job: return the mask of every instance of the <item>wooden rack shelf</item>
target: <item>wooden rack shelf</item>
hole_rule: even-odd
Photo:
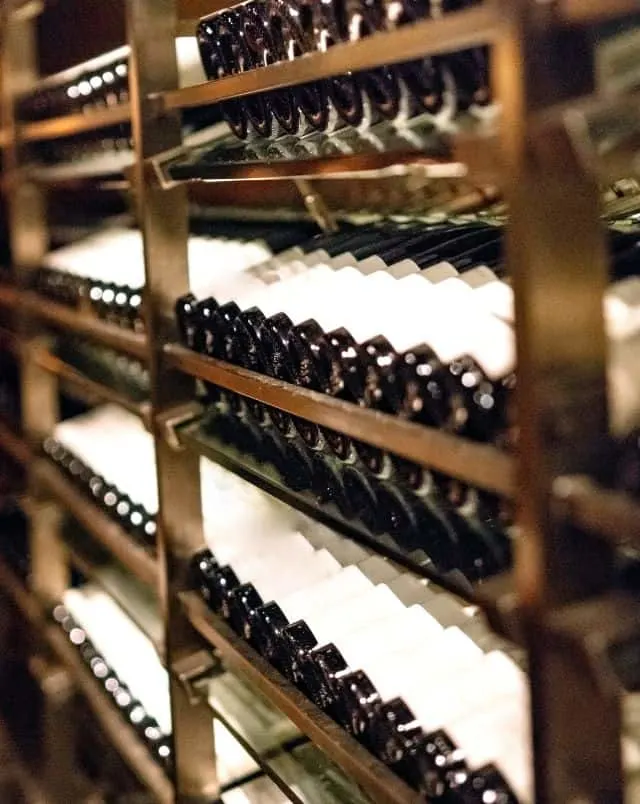
[[[158,97],[161,107],[167,110],[199,106],[259,92],[263,92],[331,77],[335,75],[369,69],[383,64],[400,62],[462,49],[493,42],[500,33],[501,23],[493,4],[485,2],[471,9],[456,12],[436,20],[425,20],[391,32],[379,33],[355,43],[337,45],[322,53],[307,54],[293,61],[276,63],[270,66],[182,89],[166,92]]]
[[[173,788],[168,778],[153,760],[133,729],[124,723],[120,715],[108,701],[95,679],[91,676],[72,646],[67,642],[59,629],[48,622],[42,607],[33,595],[27,591],[7,565],[0,561],[0,589],[5,592],[31,625],[42,637],[58,659],[70,673],[78,689],[84,697],[111,743],[138,778],[153,795],[158,804],[174,804]]]
[[[106,168],[100,163],[90,161],[84,164],[77,164],[71,163],[53,167],[35,165],[25,171],[26,179],[48,190],[71,190],[84,191],[88,190],[118,192],[129,192],[132,184],[125,178],[125,172],[131,165],[132,159],[122,157],[122,166],[118,165],[118,169]],[[16,183],[11,177],[7,177],[7,186],[2,187],[3,191],[11,192],[11,185]]]
[[[257,691],[254,685],[231,670],[218,673],[210,679],[199,682],[194,686],[193,692],[207,702],[210,711],[251,758],[262,772],[272,780],[293,804],[304,804],[309,801],[324,800],[328,796],[327,782],[330,778],[331,800],[348,802],[352,804],[369,804],[370,800],[355,783],[350,779],[294,725],[289,718]],[[221,792],[237,785],[227,783],[225,774],[225,781],[221,783]]]
[[[129,103],[121,103],[114,107],[73,114],[36,122],[22,124],[18,130],[18,136],[22,141],[29,142],[58,139],[130,122],[131,116],[131,111]]]
[[[372,756],[332,720],[315,706],[273,668],[243,640],[234,633],[225,622],[210,611],[196,593],[184,593],[180,597],[191,624],[231,667],[238,669],[258,690],[264,694],[305,734],[367,792],[377,804],[419,804],[421,797]]]
[[[31,460],[31,452],[26,442],[14,432],[10,426],[0,418],[0,447],[14,459],[18,463],[26,467]]]
[[[198,688],[206,694],[208,703],[215,715],[260,767],[277,785],[294,804],[303,804],[323,797],[322,789],[326,789],[326,779],[331,778],[336,800],[358,804],[365,804],[369,801],[357,786],[298,730],[291,721],[250,684],[232,672],[224,672]]]
[[[640,545],[640,504],[583,478],[598,476],[593,446],[607,441],[606,342],[602,300],[609,279],[597,181],[604,175],[630,175],[636,166],[640,126],[637,99],[625,94],[636,65],[633,59],[599,71],[593,26],[639,14],[637,0],[559,0],[555,2],[494,0],[298,58],[182,89],[178,89],[175,35],[190,29],[199,15],[221,9],[220,0],[162,0],[125,0],[127,33],[131,62],[129,104],[22,125],[15,118],[14,88],[36,71],[36,60],[20,48],[25,36],[36,34],[23,4],[7,10],[21,19],[2,32],[3,118],[0,133],[16,286],[0,284],[0,310],[25,319],[24,333],[37,339],[40,330],[67,330],[147,362],[153,384],[149,406],[136,406],[46,354],[28,355],[23,345],[4,335],[4,344],[18,356],[23,372],[22,440],[0,421],[0,446],[27,467],[29,495],[47,491],[47,505],[30,505],[29,519],[36,547],[32,583],[34,591],[65,583],[68,557],[60,547],[61,512],[65,508],[134,576],[162,596],[168,668],[202,651],[201,637],[283,713],[378,804],[417,804],[419,797],[291,686],[192,593],[185,572],[190,557],[204,546],[199,461],[205,454],[284,501],[323,519],[301,495],[294,496],[268,475],[201,439],[193,419],[195,378],[231,391],[515,501],[520,523],[513,573],[469,591],[467,599],[483,598],[497,630],[520,634],[530,657],[537,799],[543,801],[622,800],[620,703],[607,676],[598,678],[590,648],[637,636],[621,605],[600,608],[590,602],[595,587],[609,600],[618,595],[610,582],[619,546]],[[408,180],[469,175],[501,188],[510,215],[506,259],[514,289],[518,351],[517,426],[520,452],[513,454],[252,373],[167,342],[166,316],[189,286],[187,258],[188,182],[371,177],[401,175]],[[458,120],[445,132],[412,147],[373,147],[363,152],[292,150],[284,139],[258,148],[255,158],[223,158],[202,167],[219,135],[209,130],[184,138],[178,111],[484,45],[492,46],[491,67],[497,112],[493,121]],[[118,327],[29,291],[29,270],[43,265],[49,237],[46,189],[68,184],[80,191],[115,178],[119,189],[133,189],[146,254],[145,335]],[[71,381],[86,391],[140,413],[153,427],[159,497],[159,561],[135,543],[51,464],[30,451],[57,422],[58,381]],[[219,795],[209,706],[171,678],[173,730],[177,761],[174,784],[170,784],[123,726],[116,722],[60,633],[43,623],[38,598],[13,582],[0,565],[0,580],[71,672],[116,745],[159,801],[214,801]],[[24,145],[131,123],[135,160],[122,176],[71,177],[55,171],[29,173]],[[265,208],[277,197],[264,183]],[[297,793],[281,778],[281,786],[295,802]],[[362,135],[374,140],[380,128]]]
[[[110,324],[80,311],[49,300],[33,292],[20,290],[10,285],[0,285],[0,307],[26,313],[38,320],[57,328],[81,335],[93,341],[130,355],[144,361],[148,357],[145,335]]]
[[[164,348],[167,365],[195,377],[342,433],[398,455],[409,460],[465,481],[475,486],[507,496],[512,495],[514,488],[514,473],[513,458],[493,447],[459,438],[443,431],[421,426],[378,412],[362,408],[322,394],[295,386],[210,358],[202,356],[175,344],[167,344]]]
[[[274,750],[272,757],[257,751],[241,730],[210,702],[211,711],[214,717],[222,723],[229,732],[261,769],[277,786],[293,804],[304,804],[304,800],[295,791],[296,786],[300,781],[300,773],[292,775],[291,770],[301,771],[294,762],[287,762],[288,758],[283,748],[279,751]],[[280,766],[284,765],[284,769]]]
[[[376,539],[357,524],[342,517],[335,507],[320,506],[311,494],[293,491],[278,480],[277,474],[231,448],[225,448],[201,432],[198,424],[181,427],[176,430],[176,437],[181,446],[192,453],[209,459],[274,497],[313,519],[324,524],[352,540],[362,544],[374,552],[384,556],[418,576],[426,578],[471,604],[482,605],[482,599],[476,596],[474,588],[458,573],[447,574],[439,573],[430,565],[422,566],[412,560],[411,556],[390,540],[386,541]]]
[[[557,15],[558,19],[569,25],[590,25],[635,15],[639,13],[638,4],[633,0],[560,0],[554,10]]]
[[[442,133],[416,118],[409,127],[399,128],[381,123],[359,137],[352,132],[306,138],[302,141],[286,139],[260,144],[239,145],[237,140],[227,138],[226,142],[212,141],[206,145],[186,146],[181,150],[149,160],[149,166],[165,189],[181,183],[226,182],[308,179],[314,178],[348,180],[410,176],[428,179],[458,179],[471,175],[476,182],[498,183],[503,174],[500,150],[493,123],[465,120],[451,125],[458,133]]]
[[[35,363],[41,368],[55,376],[82,398],[86,399],[115,404],[127,410],[140,418],[147,429],[150,429],[151,410],[149,402],[136,402],[123,394],[101,383],[94,381],[46,350],[39,350],[35,358]]]

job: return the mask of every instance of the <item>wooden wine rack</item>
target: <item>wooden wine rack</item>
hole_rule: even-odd
[[[575,801],[622,802],[624,789],[620,744],[620,692],[593,673],[595,644],[599,668],[607,667],[607,648],[621,636],[640,638],[628,621],[637,604],[614,593],[609,584],[617,545],[639,542],[640,506],[623,495],[600,490],[589,478],[597,474],[593,445],[607,443],[606,358],[602,300],[607,280],[607,262],[596,178],[629,175],[636,152],[623,144],[605,155],[585,133],[591,115],[636,114],[637,98],[609,98],[606,86],[596,86],[592,25],[626,18],[639,11],[633,0],[486,0],[474,8],[256,71],[179,90],[174,39],[194,16],[221,3],[168,0],[124,0],[130,66],[130,102],[115,108],[21,125],[14,117],[15,95],[38,83],[34,23],[43,3],[13,1],[2,4],[2,183],[10,224],[14,282],[0,286],[0,309],[17,314],[15,331],[0,341],[20,358],[23,396],[22,438],[0,421],[0,446],[28,470],[33,561],[30,590],[25,589],[6,567],[0,565],[0,585],[66,667],[121,753],[157,801],[199,804],[216,800],[218,789],[210,707],[171,672],[175,784],[163,777],[131,732],[120,731],[80,663],[45,622],[42,607],[62,598],[73,553],[66,552],[51,507],[66,509],[135,576],[159,595],[165,630],[163,662],[170,671],[207,643],[233,668],[238,667],[376,802],[410,804],[417,796],[287,684],[190,593],[185,582],[187,559],[203,545],[199,474],[200,453],[216,458],[176,425],[193,415],[194,379],[203,379],[516,500],[520,516],[514,573],[484,585],[472,599],[484,605],[495,628],[523,642],[529,654],[537,803],[546,804]],[[509,206],[508,261],[515,291],[517,320],[519,453],[514,455],[356,407],[190,353],[178,345],[170,321],[174,300],[187,290],[187,183],[158,181],[158,169],[170,155],[184,152],[180,110],[423,56],[484,44],[492,45],[495,93],[501,111],[493,129],[447,135],[447,157],[403,155],[403,164],[459,175],[458,166],[499,186]],[[123,330],[42,298],[28,289],[29,272],[40,266],[48,240],[45,196],[56,182],[42,182],[24,161],[25,145],[125,122],[132,125],[136,161],[120,185],[132,195],[145,246],[147,299],[145,335]],[[137,547],[35,451],[38,443],[56,424],[58,382],[72,382],[95,398],[118,402],[113,392],[75,373],[47,352],[47,330],[69,331],[148,362],[153,388],[149,405],[124,404],[144,418],[155,439],[160,508],[158,559]],[[335,173],[343,181],[384,178],[390,158],[383,153],[364,162],[337,157],[304,166],[264,166],[249,176],[240,167],[221,170],[219,180],[324,178]],[[240,466],[229,467],[256,483],[262,482]],[[98,176],[78,182],[76,193],[102,178]]]

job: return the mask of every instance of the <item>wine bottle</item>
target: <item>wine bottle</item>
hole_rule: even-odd
[[[342,700],[341,678],[377,659],[380,654],[403,649],[410,644],[414,645],[433,630],[441,630],[440,625],[421,607],[415,606],[408,609],[389,611],[382,619],[372,618],[371,622],[338,639],[338,646],[334,639],[310,652],[307,658],[302,688],[317,704],[351,728],[350,716]]]
[[[397,70],[402,82],[406,87],[413,103],[408,108],[407,117],[420,112],[425,112],[432,116],[439,122],[443,122],[452,117],[456,107],[456,89],[453,80],[449,80],[450,75],[443,67],[442,61],[429,57],[398,64]],[[393,0],[386,5],[386,26],[391,30],[431,16],[432,12],[428,0]]]
[[[226,66],[227,75],[243,72],[261,66],[256,53],[248,46],[244,21],[244,6],[238,6],[219,13],[216,19],[218,24],[217,33],[220,50]],[[273,130],[273,116],[269,93],[255,93],[242,98],[239,102],[246,113],[249,123],[257,135],[264,138],[271,137]]]
[[[483,653],[458,629],[450,628],[443,631],[435,631],[418,647],[402,648],[377,662],[370,660],[362,670],[346,673],[339,679],[339,691],[340,707],[345,718],[345,725],[364,742],[369,746],[384,745],[385,723],[380,717],[380,710],[384,703],[401,695],[410,708],[417,695],[412,693],[413,678],[417,672],[424,681],[423,690],[438,689],[445,677],[451,680],[450,687],[454,689],[458,686],[459,677],[472,676],[483,661]]]
[[[352,73],[333,77],[328,80],[328,91],[331,102],[340,119],[345,123],[354,127],[360,126],[364,121],[365,113],[362,88],[357,76]],[[348,40],[347,22],[344,11],[344,5],[337,0],[333,2],[321,3],[312,5],[313,13],[312,17],[315,39],[315,49],[321,52],[325,52],[334,45]]]
[[[230,621],[232,626],[239,633],[243,634],[247,624],[258,608],[267,600],[282,597],[319,582],[336,574],[340,568],[338,563],[326,550],[308,554],[308,559],[301,558],[300,562],[295,564],[296,570],[290,575],[274,572],[273,566],[266,564],[252,574],[251,580],[231,591],[223,603],[222,612]],[[249,570],[245,570],[244,577],[249,578]]]
[[[357,76],[363,88],[366,98],[372,109],[370,116],[372,123],[381,119],[395,120],[400,113],[403,104],[401,96],[401,86],[396,66],[384,66],[357,74]],[[372,34],[386,29],[386,17],[384,4],[378,0],[357,0],[357,2],[347,3],[346,11],[348,36],[350,42],[358,41]]]
[[[352,597],[356,596],[373,587],[371,583],[361,571],[354,567],[348,567],[334,576],[316,585],[312,588],[286,597],[276,603],[270,602],[257,609],[254,615],[249,618],[245,631],[245,637],[257,647],[260,652],[274,664],[285,665],[282,641],[282,632],[289,623],[289,618],[293,621],[304,618],[306,612],[318,606],[326,606],[328,600],[331,606],[342,605]]]
[[[268,7],[266,0],[255,0],[246,4],[239,9],[242,22],[242,35],[250,56],[251,64],[253,68],[264,66],[275,63],[280,60],[281,55],[275,43],[269,26]],[[294,93],[290,88],[265,94],[265,100],[272,112],[280,132],[289,135],[297,135],[300,125],[300,114]]]
[[[234,49],[238,44],[234,38],[233,33],[216,14],[200,21],[197,31],[197,37],[204,68],[208,78],[213,80],[224,77],[239,71],[239,66],[235,59]],[[247,110],[240,100],[234,99],[225,101],[221,105],[223,116],[234,135],[240,139],[246,139],[249,131]]]
[[[342,517],[348,520],[353,519],[355,515],[341,473],[328,456],[316,453],[311,456],[312,468],[311,489],[319,504],[324,505],[334,505]]]
[[[283,0],[268,0],[266,10],[269,31],[272,39],[275,61],[293,60],[304,54],[315,50],[315,41],[313,27],[312,8],[310,4],[301,0],[290,2]],[[294,99],[303,116],[309,131],[325,131],[329,123],[330,113],[326,80],[297,85],[293,90]]]

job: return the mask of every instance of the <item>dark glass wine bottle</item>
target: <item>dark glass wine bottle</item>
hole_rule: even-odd
[[[312,5],[304,0],[267,0],[266,12],[274,56],[274,61],[292,60],[315,50]],[[314,131],[323,131],[327,128],[330,110],[327,91],[327,82],[319,81],[299,85],[292,89],[295,101],[309,128]]]
[[[209,79],[213,80],[227,76],[239,71],[239,66],[235,63],[233,50],[235,43],[227,30],[226,35],[223,39],[220,34],[226,30],[217,14],[206,18],[199,23],[197,34],[198,42],[205,71]],[[224,101],[221,105],[224,118],[229,125],[233,133],[240,139],[246,139],[248,132],[248,119],[245,107],[238,99]]]
[[[398,116],[401,106],[401,90],[398,72],[395,66],[384,66],[356,74],[371,107],[370,122],[374,123],[381,119],[393,120]],[[349,41],[355,42],[386,29],[386,16],[384,3],[379,0],[354,0],[346,3],[347,28]]]
[[[273,40],[269,24],[268,0],[254,0],[239,8],[242,20],[242,32],[246,46],[251,56],[251,61],[254,68],[269,65],[281,60],[281,53]],[[300,113],[296,103],[294,91],[290,89],[285,89],[275,92],[271,92],[264,96],[271,110],[282,134],[294,135],[298,133],[300,122]]]
[[[343,0],[332,0],[329,2],[315,3],[313,7],[313,22],[315,41],[315,48],[321,52],[326,52],[330,47],[349,40],[348,25],[345,6]],[[328,82],[331,101],[339,117],[345,124],[357,127],[363,123],[364,117],[363,91],[357,74],[351,73],[330,78]]]

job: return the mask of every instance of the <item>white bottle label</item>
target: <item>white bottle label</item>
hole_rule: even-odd
[[[381,271],[387,271],[388,267],[386,263],[378,256],[374,255],[363,260],[358,263],[357,267],[363,275],[369,275]]]
[[[314,612],[308,616],[307,620],[320,645],[334,641],[340,641],[347,634],[369,623],[374,622],[393,612],[402,610],[402,604],[384,584],[374,587],[366,594],[351,600],[349,606],[340,607],[322,612]]]
[[[373,585],[363,573],[355,567],[347,567],[337,575],[310,588],[293,594],[278,602],[287,616],[291,621],[305,617],[306,613],[314,610],[344,605],[347,600],[361,595],[373,588]]]
[[[448,279],[459,278],[459,272],[449,262],[442,262],[425,269],[420,274],[426,279],[434,284],[439,283]]]

